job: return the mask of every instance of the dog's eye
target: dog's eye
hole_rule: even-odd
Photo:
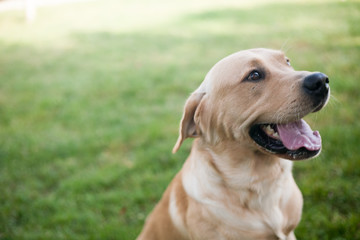
[[[286,59],[287,64],[290,66],[291,66],[291,64],[289,59]]]
[[[256,70],[255,70],[251,72],[247,78],[247,80],[254,81],[256,81],[262,78],[262,76],[260,72]]]

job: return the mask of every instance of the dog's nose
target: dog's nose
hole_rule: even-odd
[[[326,96],[328,94],[329,90],[329,77],[322,73],[314,73],[304,78],[303,87],[306,93],[310,95],[318,98],[322,98]]]

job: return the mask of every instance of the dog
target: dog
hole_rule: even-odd
[[[145,225],[137,240],[213,240],[234,239],[292,240],[296,239],[294,231],[301,218],[303,201],[302,195],[292,176],[293,161],[313,158],[321,152],[321,138],[318,131],[313,131],[302,118],[310,113],[319,111],[327,104],[330,94],[329,79],[325,74],[318,72],[295,71],[283,52],[269,49],[251,49],[238,52],[224,58],[213,66],[201,84],[186,101],[179,131],[179,137],[173,149],[174,154],[186,138],[195,138],[190,154],[179,173],[175,176],[152,213],[147,217]]]

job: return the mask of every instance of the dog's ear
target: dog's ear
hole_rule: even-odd
[[[193,137],[193,138],[198,136],[196,125],[194,118],[196,110],[205,94],[205,92],[201,92],[195,91],[187,100],[184,107],[184,111],[181,122],[180,123],[179,136],[177,141],[172,151],[174,154],[179,149],[182,143],[185,139],[189,137]]]

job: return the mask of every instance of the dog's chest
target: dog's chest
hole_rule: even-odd
[[[204,181],[204,175],[199,174],[184,174],[183,183],[186,191],[188,195],[197,200],[202,209],[196,221],[204,221],[215,229],[217,234],[216,239],[287,239],[285,230],[289,233],[288,229],[292,230],[295,226],[290,221],[284,210],[286,203],[290,199],[292,194],[289,190],[288,182],[293,182],[291,171],[290,174],[274,182],[271,181],[267,183],[263,181],[259,184],[245,184],[251,187],[236,191],[224,190],[224,188],[217,188],[215,183],[207,178],[206,184],[197,177],[201,176]],[[246,179],[251,179],[247,176]],[[192,229],[196,231],[199,229]]]
[[[246,194],[248,193],[243,193],[241,199],[238,203],[232,202],[220,201],[217,205],[209,206],[208,210],[210,215],[218,220],[221,224],[218,225],[217,231],[223,233],[226,239],[286,239],[284,231],[287,227],[287,218],[284,214],[279,203],[281,202],[280,195],[274,194],[270,197],[269,196],[264,196],[254,199],[254,193]]]

